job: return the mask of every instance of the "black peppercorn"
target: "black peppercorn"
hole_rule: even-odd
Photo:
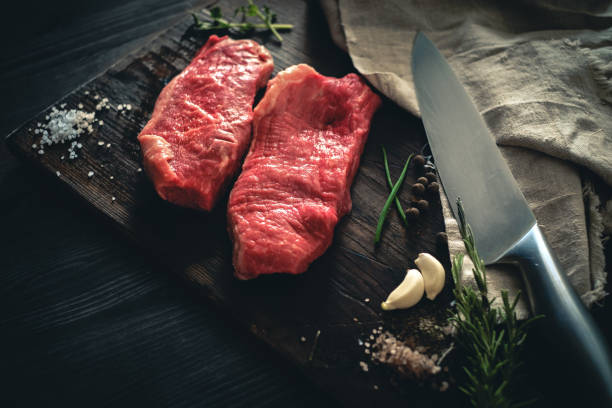
[[[431,182],[436,181],[437,178],[435,173],[430,171],[431,172],[426,172],[424,176]]]
[[[413,160],[414,165],[419,168],[424,166],[425,162],[426,162],[424,157],[421,155],[415,155],[412,160]]]
[[[429,181],[426,177],[420,177],[415,181],[418,183],[422,183],[420,184],[426,185],[430,182]]]
[[[427,187],[428,192],[433,193],[435,193],[439,191],[439,183],[435,182],[431,182]]]
[[[438,245],[443,246],[447,245],[447,239],[448,241],[447,234],[444,232],[440,232],[436,234],[436,238]]]
[[[426,200],[419,200],[416,204],[419,210],[423,211],[427,211],[429,207],[429,202]]]
[[[416,194],[421,194],[425,192],[425,187],[423,184],[419,183],[415,183],[412,187],[412,191]]]
[[[420,211],[416,208],[410,208],[406,210],[406,215],[411,218],[416,218],[420,215]]]

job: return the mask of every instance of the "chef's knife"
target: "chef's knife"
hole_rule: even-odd
[[[453,211],[457,217],[456,200],[460,197],[480,255],[486,264],[507,261],[519,264],[523,273],[532,309],[553,322],[567,348],[567,358],[582,360],[583,367],[598,385],[604,399],[612,408],[612,368],[610,356],[602,337],[588,312],[572,288],[555,257],[485,123],[474,104],[446,61],[432,42],[420,32],[416,37],[412,53],[412,72],[422,119],[443,187]]]

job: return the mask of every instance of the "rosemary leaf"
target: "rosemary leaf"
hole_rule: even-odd
[[[485,266],[477,251],[471,229],[466,220],[461,202],[459,198],[457,202],[459,227],[467,252],[474,265],[473,271],[477,289],[461,285],[460,275],[463,264],[463,255],[455,256],[452,261],[451,275],[455,284],[454,292],[456,304],[449,320],[457,331],[457,343],[466,355],[466,363],[463,368],[466,375],[465,383],[458,388],[467,396],[471,405],[476,408],[493,407],[509,408],[529,405],[535,401],[516,401],[516,384],[521,365],[520,353],[527,335],[527,327],[542,316],[536,316],[520,324],[516,316],[516,309],[520,293],[511,301],[506,291],[502,291],[502,308],[494,307],[488,298]]]
[[[234,13],[234,17],[240,16],[240,22],[233,22],[223,17],[220,7],[214,7],[210,9],[203,9],[202,12],[208,17],[208,21],[201,21],[196,14],[192,14],[194,21],[194,25],[197,29],[205,31],[214,30],[232,30],[244,33],[259,29],[269,30],[279,42],[283,42],[278,30],[292,30],[293,24],[276,24],[276,14],[272,13],[268,7],[263,7],[263,13],[260,9],[252,0],[248,0],[247,5],[236,8]],[[254,23],[248,20],[249,17],[255,17],[263,23]]]

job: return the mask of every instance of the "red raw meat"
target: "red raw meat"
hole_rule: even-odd
[[[257,90],[265,85],[273,69],[272,57],[264,47],[251,40],[236,40],[212,35],[207,42],[187,67],[164,87],[158,98],[151,118],[138,137],[143,153],[145,169],[152,180],[156,190],[162,198],[178,205],[205,210],[211,210],[219,196],[237,171],[251,139],[252,106]]]
[[[236,276],[241,279],[250,279],[262,274],[281,273],[300,274],[331,245],[335,225],[351,208],[350,187],[358,167],[373,115],[381,103],[380,99],[357,74],[349,74],[342,78],[324,77],[309,66],[301,64],[286,69],[269,82],[265,95],[255,109],[253,122],[254,138],[239,177],[231,192],[228,207],[228,228],[233,241],[233,260]]]

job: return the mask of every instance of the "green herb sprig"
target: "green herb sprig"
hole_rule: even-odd
[[[263,6],[261,10],[252,0],[248,0],[248,5],[237,8],[234,13],[234,17],[240,15],[240,22],[232,22],[225,18],[222,13],[220,7],[214,7],[209,10],[205,9],[201,11],[209,18],[209,21],[202,21],[196,14],[192,14],[195,26],[197,29],[206,31],[211,30],[236,30],[242,33],[247,33],[254,30],[261,29],[265,29],[271,31],[278,41],[282,43],[283,39],[278,30],[292,30],[293,24],[276,24],[277,17],[267,6]],[[263,23],[255,23],[248,21],[248,17],[256,17]]]
[[[388,159],[386,150],[384,146],[381,146],[383,155],[384,168],[385,170],[388,187],[392,190],[394,186],[391,177],[389,167]],[[404,211],[397,195],[394,198],[395,204],[399,215],[405,225],[408,226],[408,223],[406,215]]]
[[[407,171],[412,158],[414,154],[410,154],[404,166],[399,178],[395,184],[394,184],[392,189],[379,216],[375,237],[374,241],[375,245],[379,243],[381,237],[383,226],[389,211],[392,204],[396,198],[398,192],[406,177]],[[386,153],[383,149],[383,153],[386,158]],[[389,182],[390,180],[390,174],[389,176]]]
[[[462,286],[460,276],[464,258],[463,254],[454,257],[451,270],[455,286],[454,292],[456,305],[450,320],[456,329],[458,344],[466,356],[466,363],[463,368],[467,377],[465,385],[458,388],[466,394],[472,406],[479,408],[514,408],[528,405],[535,401],[515,401],[516,383],[521,366],[520,353],[526,338],[528,326],[543,316],[536,316],[523,322],[518,321],[516,315],[516,306],[520,297],[520,292],[511,303],[507,291],[502,291],[503,308],[494,307],[487,297],[488,291],[484,261],[479,257],[471,228],[466,222],[463,208],[460,198],[457,202],[459,227],[467,253],[474,265],[473,274],[476,282],[477,290],[469,286]]]

